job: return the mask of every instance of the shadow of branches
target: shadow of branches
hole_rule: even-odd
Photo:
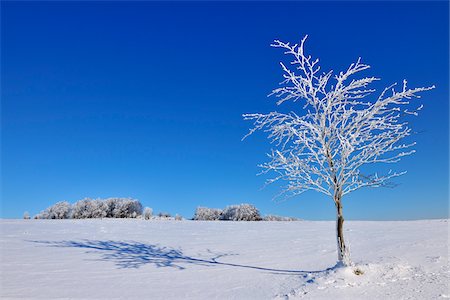
[[[305,275],[305,274],[325,272],[333,269],[334,267],[325,270],[315,271],[290,270],[269,268],[239,264],[230,263],[218,261],[218,259],[237,254],[225,253],[215,253],[208,249],[207,251],[208,257],[204,258],[196,257],[185,255],[181,249],[176,249],[153,244],[148,244],[131,241],[115,241],[109,240],[105,241],[95,240],[83,240],[79,241],[29,241],[35,243],[44,244],[51,247],[69,247],[87,249],[87,253],[95,253],[100,254],[100,260],[107,261],[112,261],[120,268],[138,268],[144,265],[150,264],[158,267],[171,267],[179,269],[185,269],[187,265],[192,264],[207,266],[217,266],[217,265],[251,269],[280,274],[296,274]]]

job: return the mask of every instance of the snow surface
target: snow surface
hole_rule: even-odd
[[[0,298],[5,299],[74,299],[313,299],[441,299],[450,297],[448,282],[450,275],[448,256],[448,220],[398,221],[387,222],[347,221],[345,234],[350,246],[353,261],[364,274],[358,276],[353,273],[354,268],[333,268],[336,262],[335,223],[326,221],[264,222],[151,221],[135,219],[105,219],[101,220],[1,220],[1,286]]]

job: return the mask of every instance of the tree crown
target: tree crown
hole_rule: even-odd
[[[304,53],[305,36],[300,43],[292,45],[277,40],[270,46],[285,49],[284,53],[292,58],[289,67],[281,62],[284,80],[271,94],[278,98],[277,105],[290,101],[296,102],[303,99],[303,111],[299,112],[281,113],[277,112],[248,114],[243,114],[244,120],[253,120],[254,126],[246,136],[250,135],[259,130],[268,132],[268,137],[276,146],[269,155],[270,161],[260,165],[263,169],[263,173],[273,172],[277,175],[267,182],[271,183],[281,179],[288,182],[282,193],[297,195],[309,190],[315,190],[334,197],[335,201],[344,195],[362,187],[373,187],[390,186],[390,179],[407,173],[390,171],[383,175],[373,174],[363,174],[361,169],[364,165],[376,163],[396,163],[403,157],[414,153],[415,142],[403,143],[404,138],[412,133],[407,121],[402,118],[406,115],[417,116],[422,106],[410,110],[410,99],[420,98],[419,93],[435,88],[434,86],[409,89],[405,79],[401,88],[396,91],[396,84],[387,87],[375,98],[370,97],[376,90],[368,87],[371,83],[381,79],[374,77],[355,78],[357,73],[369,69],[369,65],[362,63],[360,58],[349,66],[347,70],[333,76],[333,70],[326,73],[320,71],[319,61]]]

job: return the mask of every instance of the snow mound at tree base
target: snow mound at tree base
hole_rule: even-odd
[[[335,299],[356,299],[364,294],[371,295],[378,294],[386,299],[414,299],[403,295],[414,293],[418,295],[422,294],[429,295],[433,292],[430,284],[444,284],[450,280],[448,265],[443,267],[443,272],[437,273],[427,273],[422,268],[412,266],[406,263],[370,263],[368,264],[357,264],[346,267],[334,267],[324,271],[315,273],[310,273],[303,275],[304,281],[302,287],[293,290],[288,294],[276,296],[276,299],[301,299],[305,298],[322,299],[327,299],[332,296]],[[447,294],[436,294],[435,298],[450,298]],[[442,257],[436,257],[432,259],[438,260],[443,258]]]

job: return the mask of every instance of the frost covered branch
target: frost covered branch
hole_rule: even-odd
[[[410,99],[420,98],[420,93],[434,88],[434,86],[410,89],[404,79],[401,89],[395,90],[396,84],[390,86],[383,90],[377,98],[369,100],[376,90],[369,86],[380,78],[373,77],[354,78],[359,72],[367,70],[370,66],[361,62],[361,57],[346,70],[333,76],[333,71],[320,73],[319,60],[305,54],[304,45],[307,37],[305,36],[298,45],[275,40],[271,46],[282,49],[292,58],[289,66],[280,62],[284,79],[270,94],[278,98],[277,105],[282,104],[287,101],[301,102],[303,109],[285,114],[277,112],[271,112],[267,114],[244,114],[244,119],[253,121],[253,127],[244,138],[260,130],[268,133],[268,137],[276,148],[269,155],[270,161],[261,165],[263,172],[277,174],[268,183],[283,180],[288,182],[284,190],[285,193],[296,195],[309,190],[314,190],[332,196],[339,192],[340,197],[362,187],[379,187],[388,185],[389,180],[406,172],[391,172],[384,175],[364,175],[362,169],[366,165],[376,163],[396,163],[403,157],[414,153],[413,147],[415,143],[402,143],[402,140],[411,134],[411,130],[403,119],[405,115],[417,115],[422,106],[417,105],[417,109],[410,109]]]

